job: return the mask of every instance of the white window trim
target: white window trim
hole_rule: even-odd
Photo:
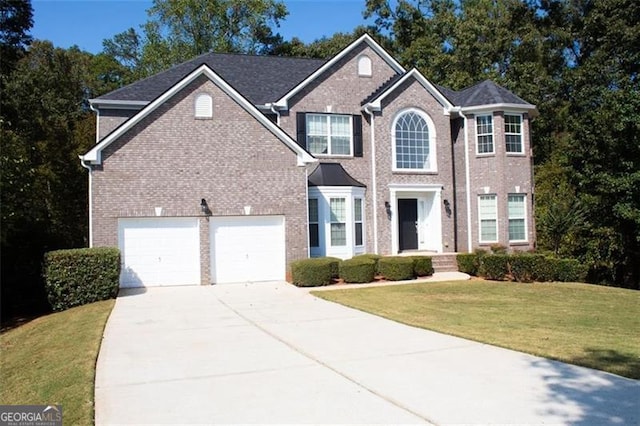
[[[430,116],[422,110],[415,108],[406,108],[399,111],[396,115],[392,123],[391,130],[391,139],[392,143],[391,147],[392,155],[392,172],[413,173],[419,174],[424,173],[437,173],[438,169],[437,164],[436,133],[435,126]],[[429,134],[429,162],[430,168],[426,169],[397,168],[396,140],[396,126],[398,121],[403,115],[412,112],[418,114],[426,121]]]
[[[372,77],[372,62],[368,55],[363,54],[359,56],[357,60],[358,76],[361,77]]]
[[[480,114],[476,115],[474,121],[475,125],[476,143],[475,145],[476,149],[476,156],[488,156],[495,155],[496,148],[495,131],[495,121],[493,117],[493,113],[488,114]],[[479,140],[480,136],[488,136],[490,133],[481,133],[483,134],[478,133],[478,117],[491,117],[491,127],[492,131],[490,134],[492,138],[492,152],[479,152]]]
[[[499,224],[498,215],[499,217],[498,210],[498,199],[497,194],[481,194],[477,196],[478,225],[478,239],[479,243],[483,244],[488,243],[497,243],[499,240]],[[496,240],[482,240],[482,219],[480,207],[480,198],[484,196],[493,196],[495,205],[496,214],[495,218],[496,224]]]
[[[194,117],[197,119],[211,119],[213,116],[213,99],[211,95],[207,93],[200,93],[195,97],[194,106]],[[200,101],[201,102],[206,99],[206,105],[200,105]],[[198,111],[201,106],[205,111]]]
[[[353,243],[354,247],[360,248],[365,246],[366,242],[365,233],[365,228],[364,201],[364,197],[353,197],[353,211],[354,209],[353,216]],[[356,231],[356,224],[361,224],[362,232],[362,244],[357,244],[356,237],[357,232]],[[356,204],[356,200],[360,200],[360,208],[361,206],[360,215],[361,216],[360,220],[356,220],[356,212],[355,208]]]
[[[528,243],[528,237],[527,214],[527,198],[526,194],[518,193],[509,193],[508,196],[522,196],[523,200],[523,208],[524,210],[522,218],[518,217],[514,217],[513,219],[524,219],[524,234],[525,238],[521,240],[513,240],[509,239],[509,243]],[[508,197],[507,200],[507,227],[509,227],[509,222],[512,218],[508,215],[509,210],[508,209]]]
[[[328,242],[330,247],[336,247],[340,248],[349,246],[349,234],[347,230],[348,226],[349,213],[348,211],[350,203],[347,197],[341,196],[334,196],[329,198],[329,216],[328,220],[329,230],[329,240]],[[344,225],[345,238],[344,244],[334,244],[332,238],[332,228],[334,224],[340,225]],[[342,220],[332,220],[332,210],[331,206],[333,200],[342,200],[343,206],[343,215]]]
[[[326,117],[327,123],[327,146],[328,154],[308,152],[317,157],[325,157],[348,158],[354,157],[354,148],[353,125],[353,116],[348,114],[315,113],[307,113],[305,116],[305,126],[308,126],[308,118],[314,116]],[[349,135],[350,140],[349,144],[350,154],[335,154],[331,153],[331,117],[348,117],[350,130]],[[309,146],[308,139],[310,135],[307,127],[305,130],[305,136],[307,139],[306,144],[307,148]]]
[[[525,154],[524,139],[524,119],[523,114],[505,112],[503,116],[504,125],[505,145],[505,151],[507,155],[521,155]],[[507,132],[506,116],[514,116],[519,117],[520,121],[520,133],[511,133]],[[520,143],[521,151],[507,151],[507,144],[506,137],[509,135],[520,135]]]

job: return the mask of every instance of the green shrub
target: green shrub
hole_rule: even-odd
[[[509,256],[509,270],[514,281],[523,282],[533,282],[536,278],[536,268],[538,267],[539,257],[544,258],[540,256],[533,255],[524,253],[526,254],[516,254]]]
[[[116,297],[119,289],[120,263],[120,251],[116,248],[108,248],[102,247],[51,251],[45,254],[43,272],[48,301],[54,311],[62,311],[70,308]]]
[[[496,254],[492,255],[488,255],[480,257],[479,275],[489,280],[504,280],[508,272],[508,264],[509,256],[502,254]]]
[[[375,263],[375,273],[378,274],[380,273],[379,268],[379,261],[382,257],[381,255],[373,254],[361,254],[363,255],[354,256],[354,258],[358,258],[373,260]]]
[[[395,257],[384,257],[380,259],[378,263],[381,275],[387,280],[392,281],[397,281],[413,279],[414,277],[414,260],[410,257],[405,257],[397,256]]]
[[[589,268],[586,265],[575,259],[555,259],[555,280],[563,282],[585,282]]]
[[[299,260],[291,262],[291,272],[292,284],[293,284],[299,287],[313,287],[331,284],[332,280],[333,268],[337,262],[331,258],[312,258]]]
[[[507,254],[507,247],[501,244],[497,243],[490,245],[491,254]]]
[[[413,256],[411,257],[413,260],[414,276],[429,276],[433,274],[434,270],[431,257],[425,256]]]
[[[374,280],[376,264],[374,260],[360,256],[340,262],[340,268],[339,266],[340,276],[346,283],[368,283]]]
[[[543,254],[534,255],[535,259],[534,275],[533,280],[540,282],[548,282],[556,280],[556,266],[555,259]]]
[[[461,253],[456,256],[457,263],[459,271],[473,276],[478,276],[479,259],[479,255],[475,253]]]
[[[334,280],[335,279],[339,278],[339,265],[342,260],[342,259],[334,257],[323,257],[323,259],[325,259],[330,260],[331,276]]]

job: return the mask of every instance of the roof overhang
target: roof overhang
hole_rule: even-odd
[[[427,90],[443,107],[443,111],[444,115],[449,115],[454,106],[432,83],[421,74],[417,69],[413,68],[394,84],[381,93],[374,99],[365,105],[364,108],[367,111],[380,111],[382,108],[382,103],[386,97],[387,97],[408,80],[408,79],[413,78]]]
[[[495,104],[490,104],[473,106],[461,107],[457,108],[457,110],[465,114],[469,113],[472,114],[476,114],[487,113],[493,111],[500,111],[522,113],[528,113],[533,118],[538,116],[538,111],[535,105],[529,104],[505,103],[497,103]]]
[[[301,147],[285,132],[262,113],[250,102],[204,63],[162,94],[145,106],[136,114],[108,135],[84,155],[79,157],[84,164],[101,164],[101,154],[103,150],[150,114],[193,81],[200,76],[205,76],[209,79],[277,137],[297,155],[297,164],[301,166],[318,161],[313,156]]]
[[[368,34],[364,34],[327,62],[281,98],[274,105],[280,109],[288,110],[289,106],[289,100],[303,89],[309,84],[329,69],[347,55],[354,49],[363,42],[367,44],[397,73],[404,73],[405,69],[390,55]]]
[[[93,99],[89,99],[89,103],[92,108],[120,109],[135,110],[139,110],[149,104],[149,101],[121,100],[115,100]]]

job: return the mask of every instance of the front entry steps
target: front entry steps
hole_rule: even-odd
[[[435,272],[458,272],[457,257],[456,259],[457,253],[436,253],[428,251],[405,251],[397,255],[400,256],[428,256],[432,258],[432,262],[433,266]]]

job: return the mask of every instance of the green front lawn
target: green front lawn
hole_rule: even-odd
[[[94,420],[94,394],[95,366],[104,328],[115,301],[107,300],[44,316],[1,334],[0,339],[0,401],[4,404],[14,405],[21,404],[62,404],[64,424],[91,425]]]
[[[554,359],[598,369],[640,380],[640,291],[575,283],[541,283],[529,284],[472,280],[465,281],[412,284],[408,285],[313,292],[315,296],[388,318],[402,323]]]

